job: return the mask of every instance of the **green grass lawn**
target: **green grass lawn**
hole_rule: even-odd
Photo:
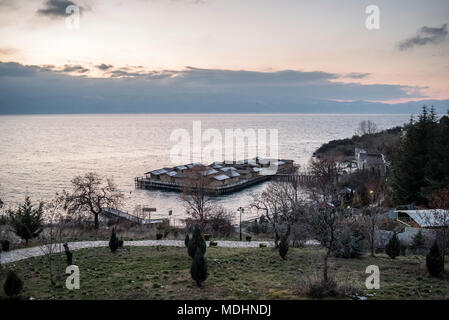
[[[301,294],[301,282],[308,277],[321,276],[321,257],[322,251],[314,248],[290,248],[287,258],[284,262],[273,248],[253,248],[245,249],[223,248],[207,248],[206,256],[210,274],[202,288],[196,287],[190,276],[190,261],[185,248],[159,247],[125,247],[114,254],[110,253],[108,248],[85,249],[74,252],[74,263],[80,267],[81,288],[77,290],[69,290],[65,288],[51,288],[49,279],[48,266],[44,257],[33,258],[1,266],[0,281],[4,282],[7,268],[14,268],[25,282],[22,298],[49,299],[300,299],[305,297]],[[330,259],[330,273],[341,283],[349,284],[361,290],[371,299],[449,299],[449,276],[445,275],[443,279],[429,278],[425,265],[425,256],[413,256],[399,257],[393,260],[382,254],[375,258],[365,257],[358,259]],[[366,277],[365,270],[367,265],[379,265],[381,278],[379,290],[366,290],[364,285]],[[0,298],[6,298],[1,289]]]

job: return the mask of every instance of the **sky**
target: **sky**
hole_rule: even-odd
[[[359,101],[390,104],[427,100],[449,100],[449,0],[398,0],[394,1],[362,0],[120,0],[0,0],[0,113],[12,113],[16,110],[40,110],[47,105],[54,111],[66,101],[74,106],[82,104],[105,110],[109,104],[142,106],[144,111],[178,110],[174,106],[179,105],[187,111],[202,103],[212,111],[232,105],[272,106],[289,105],[292,112],[320,101],[347,103]],[[379,29],[368,29],[365,24],[369,15],[365,11],[370,4],[379,7]],[[79,20],[65,13],[69,5],[80,10]]]

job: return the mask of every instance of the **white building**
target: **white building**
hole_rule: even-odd
[[[357,163],[358,170],[368,170],[377,173],[382,176],[386,176],[386,163],[383,154],[369,153],[363,149],[355,148],[355,156]]]

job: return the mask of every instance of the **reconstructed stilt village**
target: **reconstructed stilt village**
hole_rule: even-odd
[[[150,171],[145,173],[145,177],[141,177],[135,178],[136,188],[145,189],[157,188],[181,191],[185,188],[191,186],[191,179],[195,174],[206,178],[208,192],[212,194],[222,194],[236,191],[254,184],[271,178],[276,175],[291,172],[294,166],[294,161],[285,159],[268,160],[257,157],[256,158],[237,161],[231,161],[215,162],[209,165],[205,165],[200,163],[193,163],[172,167],[168,167]],[[275,168],[274,172],[263,172],[268,168]]]

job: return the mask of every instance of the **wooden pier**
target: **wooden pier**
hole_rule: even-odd
[[[283,173],[277,174],[272,176],[273,180],[280,181],[292,182],[299,183],[304,183],[313,181],[314,178],[312,174],[304,172],[305,173],[291,174],[281,174]]]
[[[206,189],[206,192],[211,195],[220,195],[234,192],[256,184],[261,182],[266,181],[273,177],[269,175],[262,175],[248,180],[243,180],[236,183],[214,188],[210,188]],[[138,189],[162,189],[175,191],[180,192],[184,191],[185,186],[180,184],[166,182],[162,182],[156,181],[143,177],[136,177],[135,180],[135,187]]]
[[[280,174],[268,175],[261,175],[251,179],[239,181],[239,182],[232,184],[214,188],[209,188],[206,192],[211,195],[221,195],[235,192],[256,184],[269,180],[303,183],[311,181],[314,177],[312,175],[307,173],[295,174],[290,174],[278,173]],[[135,185],[136,189],[162,189],[180,192],[184,190],[185,186],[175,183],[155,181],[145,177],[137,177],[135,180]]]

